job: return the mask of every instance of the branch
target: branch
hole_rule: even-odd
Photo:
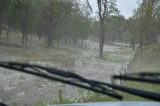
[[[104,20],[106,17],[107,5],[107,1],[109,0],[104,0],[104,5],[103,3],[104,8],[103,17]]]

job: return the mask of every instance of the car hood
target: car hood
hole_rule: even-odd
[[[160,102],[96,102],[94,103],[86,103],[74,104],[70,104],[56,105],[47,105],[50,106],[160,106]]]

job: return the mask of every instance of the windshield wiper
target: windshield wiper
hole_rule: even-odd
[[[61,82],[67,84],[75,86],[89,90],[91,90],[91,91],[107,95],[121,100],[122,98],[123,97],[119,95],[114,92],[107,87],[100,84],[95,81],[86,79],[76,74],[66,71],[60,70],[53,68],[44,67],[36,65],[23,64],[19,63],[7,62],[0,62],[0,67],[11,69],[17,71],[18,71],[29,74],[37,76],[48,79]]]
[[[2,103],[0,103],[0,106],[8,106],[6,104]]]
[[[6,68],[22,72],[38,76],[44,78],[46,78],[52,80],[58,81],[63,83],[68,84],[82,88],[95,92],[107,95],[114,98],[121,99],[122,99],[122,96],[118,94],[113,90],[111,90],[111,88],[117,90],[131,94],[142,97],[147,98],[153,100],[160,101],[160,94],[147,91],[136,89],[125,87],[113,84],[106,83],[92,80],[89,80],[78,75],[74,73],[66,71],[60,70],[54,68],[38,66],[39,65],[34,65],[18,63],[10,62],[0,62],[0,67]]]
[[[160,73],[135,73],[137,74],[133,74],[121,75],[117,75],[113,76],[114,79],[127,80],[131,81],[135,81],[149,83],[156,84],[160,84]]]

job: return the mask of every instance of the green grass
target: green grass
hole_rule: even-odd
[[[6,57],[10,59],[16,59],[13,61],[22,62],[22,63],[25,62],[32,61],[37,62],[35,61],[50,62],[57,62],[62,63],[65,67],[69,67],[74,65],[75,58],[71,55],[74,55],[75,54],[74,50],[73,53],[70,49],[70,51],[60,50],[55,49],[51,50],[44,48],[43,48],[39,50],[33,50],[18,48],[13,47],[9,47],[1,46],[0,49],[3,51],[0,51],[1,55],[3,55],[4,59],[6,59]]]
[[[133,59],[133,63],[130,65],[129,72],[131,73],[148,72],[160,72],[160,45],[158,44],[154,44],[143,48],[143,54],[141,55],[138,51],[138,53],[134,60]],[[129,81],[124,83],[125,85],[130,87],[133,88],[138,88],[144,90],[155,92],[159,93],[160,91],[160,87],[159,85],[143,83],[131,82],[130,83]],[[134,96],[125,96],[125,100],[133,101],[146,100],[148,99],[141,98]]]
[[[135,58],[133,63],[132,63],[129,71],[132,72],[160,72],[160,45],[157,44],[156,46],[155,44],[148,47],[145,47],[143,52],[142,57],[140,53],[137,54],[136,58]]]
[[[157,93],[159,93],[160,89],[160,86],[152,84],[143,83],[135,82],[131,82],[127,81],[129,82],[124,82],[125,86],[126,86],[130,88],[138,89],[142,90],[149,91]],[[141,97],[136,96],[127,94],[125,93],[120,93],[122,94],[124,98],[123,101],[152,101]]]
[[[115,52],[109,51],[104,53],[104,60],[107,61],[115,63],[125,63],[126,61],[125,56],[128,55],[126,56],[133,54],[133,52],[131,48],[125,47],[123,48],[121,48],[120,51],[113,51]]]
[[[67,104],[76,103],[72,100],[68,99],[65,98],[65,100],[64,98],[62,102],[57,101],[59,100],[54,101],[51,103],[49,104]]]
[[[85,103],[90,102],[103,102],[114,101],[118,101],[115,99],[101,94],[93,93],[95,94],[91,96],[85,100],[84,99],[84,103],[87,102]]]
[[[126,61],[126,59],[119,55],[111,54],[108,53],[104,55],[104,60],[107,61],[114,63],[125,63]]]

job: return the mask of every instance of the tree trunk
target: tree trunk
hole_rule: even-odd
[[[22,45],[26,44],[25,43],[25,36],[23,32],[22,33]]]
[[[51,47],[53,42],[51,33],[51,29],[49,29],[48,32],[48,48],[50,48]]]
[[[7,31],[7,36],[6,39],[8,43],[9,37],[10,28],[8,24]]]
[[[26,27],[25,16],[23,15],[23,11],[21,9],[21,27],[22,39],[22,44],[24,47],[25,43],[25,35]]]
[[[83,49],[84,45],[84,41],[85,40],[81,39],[81,44],[82,42],[81,46]]]
[[[0,40],[1,40],[2,28],[1,21],[0,24]]]
[[[25,48],[27,48],[28,38],[28,33],[26,31],[25,36]]]
[[[65,46],[67,43],[67,36],[65,34]]]
[[[0,12],[0,41],[2,37],[2,14]]]
[[[143,47],[143,37],[141,35],[140,40],[140,49],[141,55],[142,57]]]
[[[104,34],[105,36],[104,29],[104,21],[102,20],[100,20],[100,38],[99,51],[99,58],[103,59],[103,55],[104,43]]]
[[[38,38],[40,42],[41,39],[41,35],[39,33]]]
[[[48,35],[48,50],[51,46],[51,40],[49,32]]]
[[[22,32],[22,43],[25,48],[27,48],[27,40],[28,42],[27,33],[26,32]]]
[[[51,16],[52,12],[51,10],[50,12],[49,20],[48,27],[48,47],[49,49],[52,45],[52,40],[53,42],[52,38],[53,40],[52,35],[52,29],[53,31],[52,27],[53,29],[52,25],[53,27],[52,22],[53,24],[52,20],[53,22],[52,18],[52,14]]]
[[[74,40],[71,42],[73,42],[72,46],[75,47],[76,47],[76,41],[75,36],[72,40]]]

